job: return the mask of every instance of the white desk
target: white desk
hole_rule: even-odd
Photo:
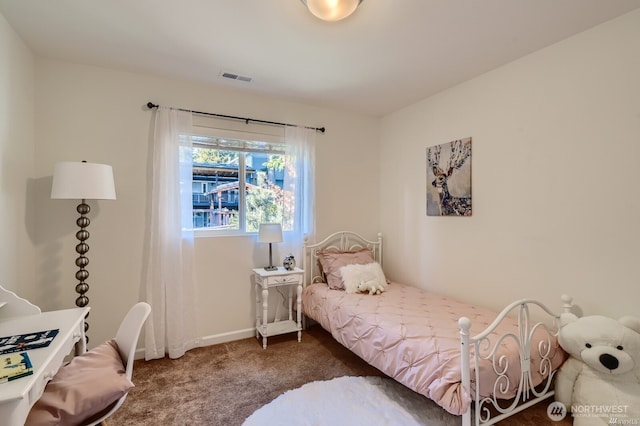
[[[34,374],[10,382],[0,383],[0,423],[7,426],[22,426],[32,406],[41,396],[47,382],[51,380],[62,364],[66,356],[70,354],[75,344],[76,348],[76,354],[85,352],[86,348],[84,328],[84,318],[89,313],[90,307],[37,313],[32,310],[28,314],[8,317],[3,317],[3,308],[0,308],[0,337],[56,329],[60,330],[50,345],[44,348],[28,350],[27,352],[34,368]],[[0,287],[0,303],[3,299],[2,296],[6,290]]]

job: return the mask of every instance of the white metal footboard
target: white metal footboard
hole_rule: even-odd
[[[491,425],[527,408],[553,395],[552,381],[555,374],[552,370],[551,355],[552,343],[557,335],[559,314],[553,312],[540,302],[533,300],[524,299],[514,302],[505,308],[490,326],[476,336],[470,337],[471,320],[466,317],[460,318],[458,323],[460,328],[462,368],[461,374],[463,389],[471,396],[471,371],[473,371],[476,389],[480,389],[479,365],[481,361],[489,360],[497,377],[492,386],[492,396],[482,398],[479,391],[475,392],[473,402],[462,416],[463,426],[477,425]],[[505,393],[511,384],[506,373],[509,367],[507,358],[498,354],[498,348],[508,338],[518,343],[521,372],[516,398],[511,399],[507,407],[501,406],[497,396]],[[490,335],[506,317],[514,313],[518,316],[518,333],[507,333],[491,342]],[[539,373],[546,377],[543,383],[536,387],[533,383],[530,359],[532,349],[536,350],[541,359]],[[553,325],[549,326],[543,322],[531,322],[529,306],[537,306],[551,318]],[[562,312],[569,312],[572,306],[572,298],[564,294],[561,298],[563,305]],[[535,348],[532,348],[534,333],[544,331],[544,337]]]

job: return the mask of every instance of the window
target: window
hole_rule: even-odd
[[[291,230],[293,225],[290,213],[294,210],[292,194],[284,189],[286,169],[285,164],[284,145],[276,143],[242,139],[235,139],[207,136],[193,136],[193,175],[192,188],[193,210],[193,228],[202,231],[210,231],[215,234],[236,234],[257,232],[260,223],[269,222],[282,223],[284,230]]]

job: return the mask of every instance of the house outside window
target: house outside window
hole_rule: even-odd
[[[234,139],[206,136],[193,136],[193,179],[192,183],[193,215],[193,228],[201,234],[212,235],[231,235],[257,232],[260,223],[271,222],[282,223],[284,231],[291,230],[293,223],[287,212],[295,210],[293,197],[284,190],[285,169],[284,164],[284,146],[276,143],[242,139]]]

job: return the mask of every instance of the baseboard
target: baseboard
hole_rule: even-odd
[[[255,337],[256,333],[256,328],[250,328],[248,329],[240,330],[224,333],[212,335],[201,337],[199,347],[202,347],[244,339],[246,338]],[[145,355],[145,349],[141,348],[136,350],[135,355],[135,359],[144,359]]]
[[[202,337],[200,347],[203,347],[243,339],[256,336],[256,328],[249,328],[247,329],[241,330]]]

